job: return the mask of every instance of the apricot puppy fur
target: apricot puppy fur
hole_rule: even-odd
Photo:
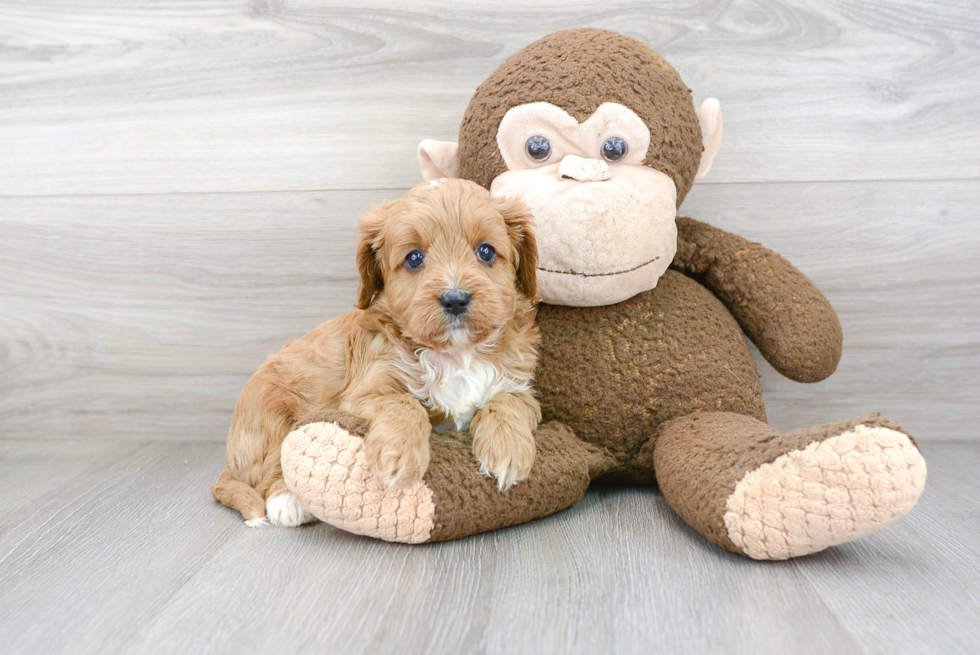
[[[531,319],[536,291],[537,248],[530,227],[530,214],[519,200],[490,198],[486,189],[468,181],[445,179],[417,186],[399,200],[371,208],[360,221],[357,262],[360,284],[355,310],[328,321],[271,356],[250,379],[237,402],[227,442],[227,466],[212,490],[213,498],[242,513],[248,524],[298,525],[313,519],[287,490],[281,473],[280,452],[285,435],[298,423],[328,408],[350,412],[369,423],[364,452],[371,469],[389,485],[409,486],[421,480],[429,461],[429,436],[432,430],[469,429],[473,436],[473,452],[484,473],[495,477],[502,492],[528,476],[536,454],[533,433],[542,416],[531,390],[538,335]]]

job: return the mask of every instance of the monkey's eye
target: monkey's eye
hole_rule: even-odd
[[[476,251],[477,257],[483,262],[489,264],[493,263],[496,258],[496,253],[494,248],[489,244],[481,244]]]
[[[606,161],[613,162],[620,161],[626,155],[628,148],[626,141],[620,137],[610,137],[604,141],[601,147],[602,156]]]
[[[529,138],[526,143],[526,152],[530,158],[538,162],[543,162],[548,160],[552,151],[551,145],[549,141],[546,137],[540,135],[536,135]]]
[[[418,250],[414,250],[408,254],[405,261],[405,267],[409,270],[416,270],[423,266],[424,262],[424,254]]]

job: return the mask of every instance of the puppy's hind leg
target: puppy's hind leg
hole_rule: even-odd
[[[250,528],[268,525],[298,525],[304,517],[283,499],[275,501],[274,496],[288,492],[282,480],[280,457],[281,444],[292,423],[294,399],[268,380],[275,378],[268,362],[250,379],[237,403],[229,432],[226,467],[219,480],[212,488],[213,498],[241,513]],[[275,509],[274,516],[269,513],[270,501]]]
[[[266,520],[274,526],[294,527],[317,520],[315,516],[299,504],[295,496],[288,490],[281,473],[281,468],[276,468],[277,477],[271,484],[266,494],[265,508]]]
[[[258,492],[251,486],[233,477],[227,466],[219,478],[219,481],[211,487],[212,496],[217,501],[230,508],[240,512],[246,520],[246,524],[250,526],[260,525],[265,522],[266,502]]]

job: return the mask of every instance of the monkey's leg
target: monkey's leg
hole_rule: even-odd
[[[364,421],[336,411],[295,429],[284,441],[282,456],[283,474],[288,487],[300,502],[319,519],[345,531],[391,541],[415,544],[455,539],[540,518],[566,508],[582,498],[591,479],[616,465],[614,459],[601,449],[578,440],[568,427],[553,422],[541,426],[535,432],[537,455],[529,477],[502,494],[493,478],[479,474],[479,465],[472,455],[472,438],[468,433],[456,432],[430,436],[431,461],[422,481],[408,488],[387,488],[368,468],[363,455]]]
[[[666,422],[639,454],[637,464],[653,465],[659,486],[671,507],[689,524],[722,548],[757,559],[785,559],[817,552],[831,546],[860,538],[880,529],[909,512],[917,501],[926,481],[926,465],[913,438],[897,424],[875,414],[858,419],[797,430],[783,434],[754,418],[730,413],[697,413]]]

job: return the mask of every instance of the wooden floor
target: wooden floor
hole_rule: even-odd
[[[681,653],[826,654],[976,654],[980,646],[980,443],[925,444],[930,484],[913,514],[868,539],[790,562],[760,563],[725,553],[697,535],[672,514],[659,494],[648,489],[599,489],[568,511],[534,523],[446,544],[419,546],[394,545],[353,536],[320,523],[297,529],[248,529],[234,513],[209,501],[207,486],[217,475],[222,447],[220,443],[0,440],[0,651],[7,653],[253,653],[410,654]]]

